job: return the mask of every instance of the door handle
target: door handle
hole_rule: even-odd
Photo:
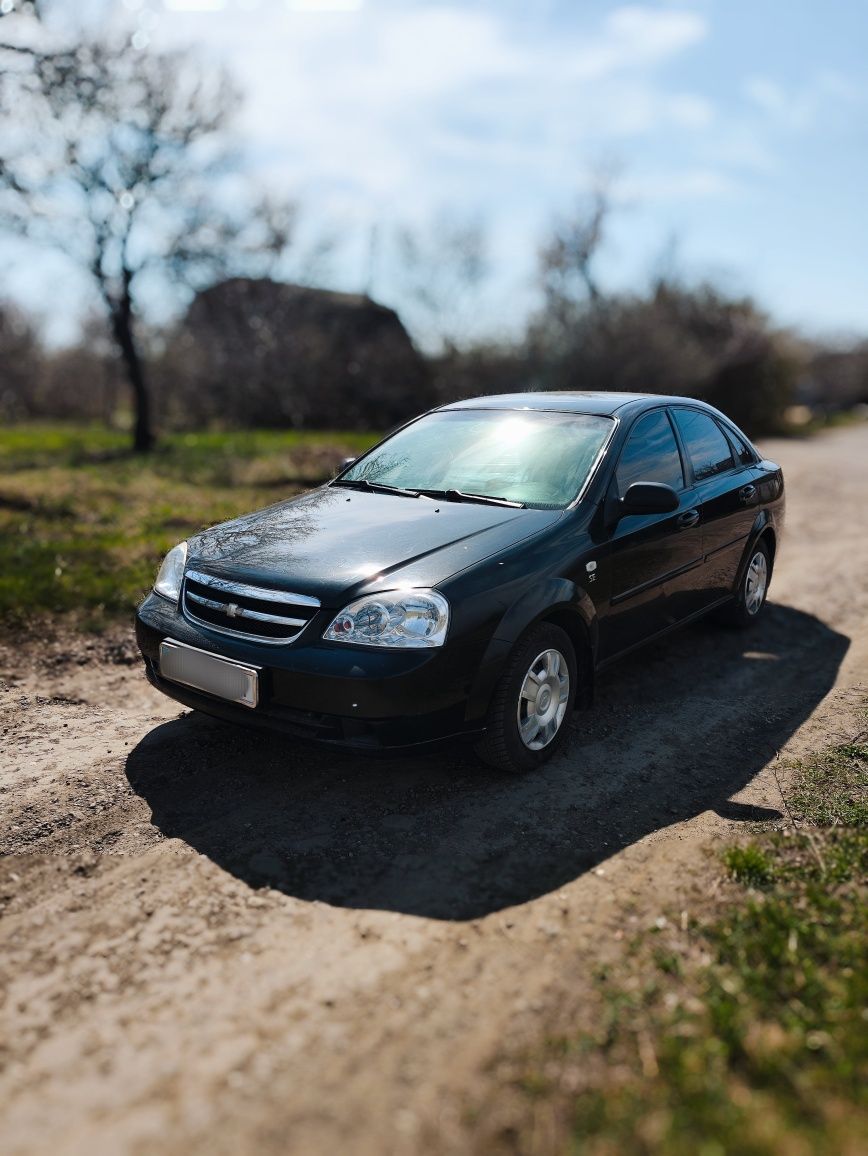
[[[700,516],[699,511],[695,509],[691,509],[679,515],[677,519],[677,525],[679,529],[686,529],[695,526],[699,521]]]
[[[739,499],[742,504],[749,504],[755,496],[757,491],[755,486],[752,484],[748,484],[739,489],[738,494]]]

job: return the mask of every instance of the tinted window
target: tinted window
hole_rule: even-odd
[[[628,487],[635,482],[644,481],[664,483],[679,491],[683,486],[683,476],[679,452],[670,423],[664,411],[658,410],[639,419],[630,434],[619,463],[616,476],[619,495],[623,497]]]
[[[736,457],[739,463],[745,465],[754,463],[757,459],[754,451],[745,438],[740,435],[733,427],[727,425],[724,428],[731,442],[735,449]]]
[[[732,468],[733,464],[732,454],[729,444],[715,421],[708,415],[695,410],[674,409],[674,415],[696,478],[701,481]]]

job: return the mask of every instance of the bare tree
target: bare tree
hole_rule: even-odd
[[[32,323],[20,309],[10,302],[0,302],[0,420],[9,421],[30,415],[34,383],[40,379],[45,360],[45,353],[38,333]]]
[[[126,36],[83,40],[71,46],[54,47],[40,28],[37,33],[0,44],[0,224],[44,245],[63,251],[90,275],[104,307],[135,403],[134,450],[149,451],[154,441],[145,366],[137,338],[137,307],[140,285],[167,277],[197,287],[240,268],[266,273],[290,241],[295,211],[274,199],[232,196],[227,181],[238,163],[224,131],[239,98],[224,72],[198,69],[184,52],[142,52]]]
[[[580,198],[573,213],[554,222],[550,235],[539,249],[539,276],[545,299],[546,313],[550,319],[567,326],[573,315],[587,303],[598,304],[602,297],[595,269],[595,261],[604,237],[606,224],[611,212],[614,171],[610,168],[600,172],[593,180],[589,193]]]
[[[484,228],[479,220],[459,218],[449,213],[440,213],[426,229],[399,228],[395,234],[398,262],[397,278],[405,299],[425,319],[422,323],[444,349],[454,348],[465,336],[468,316],[472,313],[473,302],[489,272],[488,244]]]

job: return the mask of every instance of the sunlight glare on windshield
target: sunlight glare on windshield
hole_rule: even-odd
[[[527,418],[510,416],[494,424],[489,434],[489,439],[496,441],[503,445],[512,446],[517,445],[529,437],[539,434],[539,426],[531,423]]]

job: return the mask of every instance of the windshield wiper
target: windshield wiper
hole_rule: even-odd
[[[399,487],[372,481],[366,478],[359,479],[337,479],[330,485],[358,489],[368,492],[378,492],[396,494],[415,498],[424,496],[456,502],[467,502],[496,505],[512,508],[524,508],[524,504],[499,497],[465,492],[455,489],[414,489]]]
[[[333,481],[330,485],[359,489],[369,492],[376,492],[396,494],[416,498],[420,496],[420,491],[399,487],[377,482],[373,482],[366,478],[360,479],[340,479]]]
[[[418,491],[420,495],[436,498],[441,498],[448,501],[461,502],[469,502],[495,505],[513,508],[524,508],[524,503],[516,502],[500,497],[465,492],[455,489],[427,489],[423,488]]]

